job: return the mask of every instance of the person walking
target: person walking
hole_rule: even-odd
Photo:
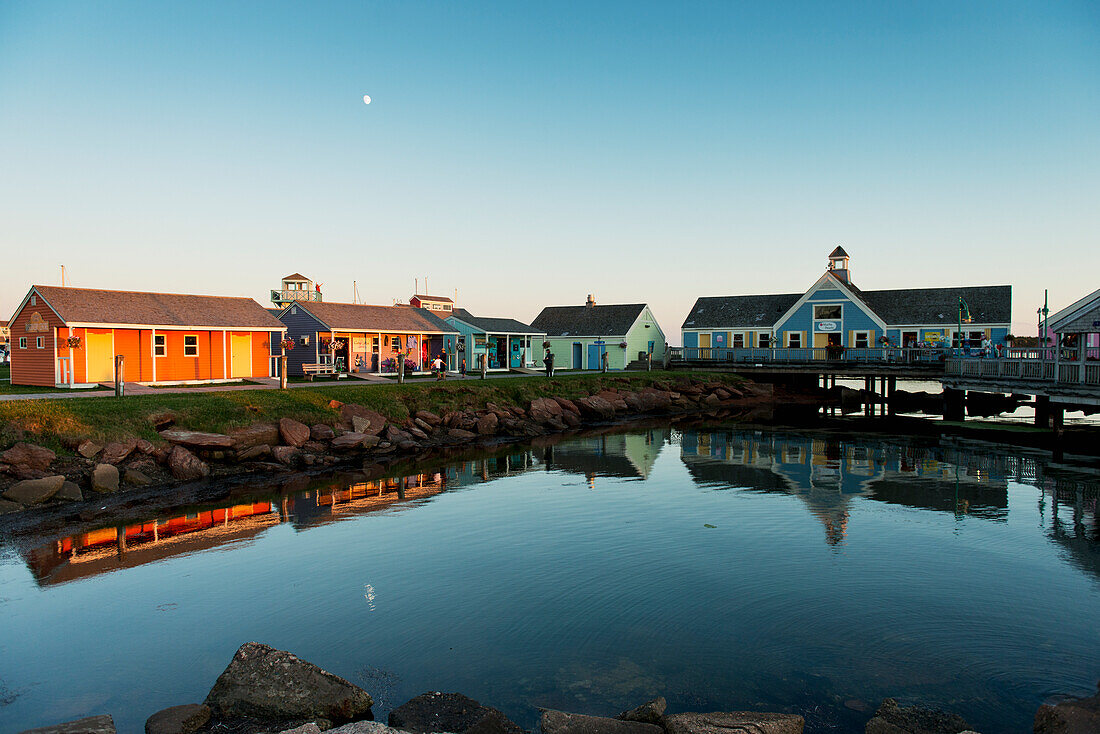
[[[465,378],[467,371],[467,362],[465,357],[462,357],[460,365],[460,377]]]
[[[554,355],[550,349],[547,349],[544,358],[545,373],[547,378],[553,378],[554,360]]]
[[[437,357],[432,363],[433,371],[436,375],[436,380],[439,381],[445,379],[444,363],[441,358]]]

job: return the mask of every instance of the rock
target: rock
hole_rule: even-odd
[[[310,439],[316,441],[327,441],[331,440],[336,436],[333,428],[326,424],[316,424],[310,427]]]
[[[24,509],[23,505],[17,502],[0,499],[0,515],[6,514],[12,512],[20,511]]]
[[[152,484],[152,479],[140,470],[132,467],[125,470],[123,476],[123,482],[130,485],[137,486],[146,486]]]
[[[333,399],[329,401],[328,406],[330,409],[338,411],[342,409],[345,403],[337,400]]]
[[[9,466],[9,472],[18,478],[27,479],[42,478],[56,456],[53,451],[40,446],[24,442],[19,442],[0,454],[0,460]]]
[[[562,415],[563,409],[561,405],[555,400],[548,398],[536,398],[529,403],[528,410],[531,420],[543,424],[549,423],[553,419]]]
[[[54,497],[54,499],[69,501],[83,501],[83,494],[79,487],[75,482],[69,481],[64,481],[62,487]]]
[[[617,718],[626,721],[632,721],[660,725],[662,721],[668,703],[664,697],[658,697],[643,704],[634,709],[619,714]]]
[[[2,495],[4,499],[24,505],[38,504],[51,498],[61,489],[65,481],[65,476],[56,475],[35,479],[28,479],[17,482],[7,489]]]
[[[253,461],[268,457],[271,453],[271,447],[265,443],[259,445],[250,447],[237,452],[237,461]]]
[[[101,715],[81,719],[65,723],[33,729],[25,730],[20,734],[117,734],[112,717],[108,715]]]
[[[434,430],[434,426],[423,420],[417,417],[413,419],[413,424],[422,431],[423,431],[427,434],[432,432]]]
[[[672,396],[670,392],[647,388],[640,393],[640,397],[644,406],[645,412],[653,412],[666,411],[670,409],[672,404]]]
[[[156,448],[150,441],[143,439],[138,439],[135,445],[135,449],[142,454],[147,456],[153,454]]]
[[[156,431],[160,432],[174,425],[176,417],[174,411],[162,411],[148,415],[148,419]]]
[[[192,448],[208,449],[227,448],[232,448],[234,444],[234,439],[228,435],[175,429],[160,432],[160,436],[171,443]]]
[[[581,398],[576,401],[576,405],[580,410],[582,416],[598,420],[609,420],[613,418],[615,414],[615,409],[608,401],[598,396],[588,396],[590,397]]]
[[[276,446],[271,448],[271,453],[273,458],[280,463],[287,466],[292,466],[296,464],[301,456],[301,450],[293,446]]]
[[[414,413],[414,418],[421,420],[433,427],[440,425],[443,421],[441,417],[429,411],[423,410],[419,410]]]
[[[596,397],[606,400],[613,407],[616,412],[624,412],[628,410],[628,406],[623,397],[616,392],[605,390],[598,393]]]
[[[640,413],[645,412],[645,405],[640,395],[634,392],[627,392],[622,396],[628,410],[633,413]]]
[[[309,722],[298,727],[280,732],[280,734],[320,734],[322,730],[316,722]]]
[[[571,412],[580,415],[580,410],[574,402],[566,398],[558,397],[551,398],[566,412]]]
[[[330,445],[333,450],[341,451],[350,450],[363,447],[363,441],[369,437],[378,440],[376,436],[370,436],[367,434],[359,432],[349,432],[336,437],[331,441]]]
[[[407,432],[412,435],[412,436],[421,440],[426,440],[430,437],[425,431],[418,427],[414,426],[407,428]]]
[[[175,445],[167,459],[168,468],[176,480],[195,480],[208,476],[210,472],[208,465],[181,445]]]
[[[447,434],[447,436],[452,439],[462,442],[474,440],[478,437],[476,433],[458,428],[449,428]]]
[[[486,706],[460,693],[423,693],[391,711],[388,720],[389,726],[417,734],[430,734],[434,732],[450,732],[454,734],[465,734],[470,731],[479,734],[524,734],[524,730],[510,720],[499,710]]]
[[[340,420],[343,427],[352,429],[356,432],[367,433],[378,435],[383,429],[387,422],[386,418],[377,412],[356,404],[345,404],[340,409]],[[356,424],[354,419],[359,417],[360,423]]]
[[[118,491],[119,487],[119,472],[116,466],[106,463],[101,463],[96,465],[91,476],[91,489],[96,492],[103,493],[110,493]]]
[[[380,722],[374,721],[358,721],[341,726],[337,728],[328,730],[327,734],[405,734],[400,730],[386,725]]]
[[[310,428],[301,422],[288,418],[280,418],[278,426],[281,439],[287,446],[296,447],[301,447],[304,443],[310,439]]]
[[[190,734],[197,731],[207,723],[211,716],[211,709],[203,704],[185,704],[164,709],[152,715],[145,723],[145,734]]]
[[[1053,705],[1044,705],[1039,708],[1035,716],[1033,730],[1037,734],[1082,734],[1100,731],[1100,692],[1089,698],[1067,700]]]
[[[564,424],[569,427],[578,427],[582,424],[582,420],[579,414],[568,411],[563,411],[561,419]]]
[[[499,423],[499,419],[495,413],[490,412],[482,416],[478,419],[476,428],[479,435],[492,435],[496,433]]]
[[[886,698],[881,703],[874,716],[865,727],[865,734],[957,734],[971,728],[966,721],[957,715],[933,709],[924,708],[916,706],[900,707],[894,698]]]
[[[126,441],[117,441],[109,442],[104,448],[98,460],[102,463],[116,465],[122,462],[135,450],[137,442],[136,439],[130,439]]]
[[[85,458],[90,459],[96,456],[99,452],[103,450],[103,445],[94,441],[89,439],[81,442],[77,448],[77,453],[78,453]]]
[[[240,428],[230,429],[229,434],[233,440],[234,447],[239,452],[246,449],[262,445],[273,445],[278,443],[280,439],[279,427],[271,423],[262,423]]]
[[[372,698],[367,692],[347,681],[293,655],[256,642],[249,642],[240,647],[225,670],[216,681],[205,702],[219,718],[293,722],[322,718],[338,723],[371,717]]]
[[[549,709],[543,710],[540,721],[541,734],[663,734],[663,729],[652,724],[609,718],[567,713]]]
[[[703,400],[703,403],[708,406],[714,406],[718,405],[721,401],[719,397],[716,394],[712,393],[706,396]]]
[[[710,713],[683,713],[665,717],[665,731],[669,734],[741,734],[746,731],[755,734],[802,734],[804,726],[804,720],[802,716],[790,714],[762,712],[714,712]]]

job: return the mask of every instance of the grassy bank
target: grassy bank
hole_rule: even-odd
[[[519,376],[489,380],[431,381],[408,384],[324,384],[287,390],[247,390],[206,393],[150,395],[19,401],[0,402],[0,449],[20,440],[28,440],[58,450],[75,439],[90,438],[109,440],[132,436],[157,441],[152,419],[170,412],[177,426],[195,430],[223,433],[233,428],[288,417],[310,424],[334,422],[338,413],[328,406],[331,400],[362,404],[394,420],[401,420],[419,408],[438,413],[459,409],[483,407],[487,402],[525,406],[533,398],[551,396],[571,398],[589,395],[604,387],[637,390],[660,381],[676,381],[692,377],[710,381],[738,382],[737,376],[697,375],[657,371],[650,373],[563,376],[552,379]]]

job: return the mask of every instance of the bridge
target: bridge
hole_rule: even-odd
[[[1100,349],[1063,348],[1015,349],[1002,350],[1000,356],[985,354],[980,350],[945,346],[938,348],[828,348],[671,348],[670,367],[698,370],[732,371],[745,374],[802,375],[815,378],[822,387],[835,386],[836,379],[864,379],[868,390],[878,392],[886,401],[894,391],[896,380],[927,380],[940,382],[944,389],[944,418],[952,420],[964,420],[966,391],[1036,396],[1036,425],[1059,428],[1065,410],[1088,406],[1100,406]]]

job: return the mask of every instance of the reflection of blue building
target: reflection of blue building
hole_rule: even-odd
[[[724,431],[684,430],[680,438],[682,460],[696,482],[718,489],[736,488],[751,491],[780,492],[799,497],[825,526],[829,544],[840,543],[846,532],[850,502],[858,497],[916,508],[966,513],[993,519],[1004,519],[1007,509],[1007,482],[986,472],[963,470],[956,476],[956,465],[941,461],[925,449],[875,442],[875,449],[854,440],[828,436],[728,430]]]

